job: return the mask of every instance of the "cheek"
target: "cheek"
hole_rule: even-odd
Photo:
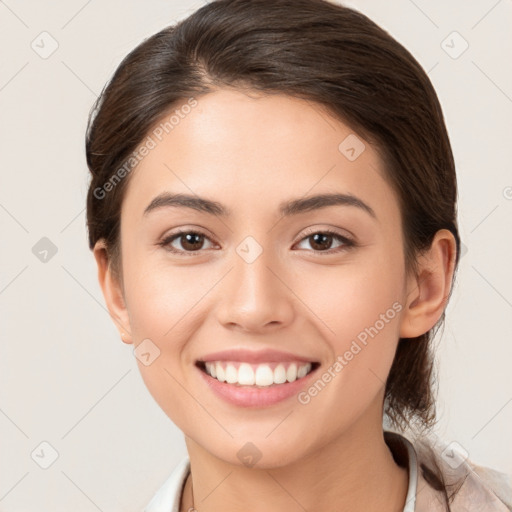
[[[317,267],[314,271],[303,269],[300,276],[311,276],[307,278],[301,277],[303,284],[296,283],[297,295],[304,299],[305,303],[318,319],[317,324],[331,341],[332,346],[338,353],[345,350],[350,341],[375,324],[387,333],[396,328],[398,318],[397,311],[403,286],[403,276],[399,260],[388,256],[382,258],[373,256],[365,261],[356,262],[355,259],[349,264],[336,267]],[[386,327],[383,329],[380,321],[381,315],[385,315],[384,319]],[[397,261],[396,265],[391,263],[385,264],[386,261],[390,262]]]
[[[336,272],[332,268],[315,271],[315,288],[311,287],[308,294],[305,289],[298,292],[299,296],[306,297],[307,304],[318,317],[316,324],[322,336],[327,342],[331,358],[327,365],[330,369],[322,382],[328,382],[321,392],[323,398],[317,401],[319,406],[322,401],[324,407],[333,402],[346,405],[345,411],[367,406],[384,385],[392,363],[399,337],[400,316],[403,307],[401,294],[403,279],[400,255],[394,258],[387,255],[344,267],[340,267]]]
[[[152,257],[135,255],[126,258],[125,266],[126,274],[125,283],[128,309],[132,331],[135,340],[149,338],[165,342],[167,348],[171,346],[179,350],[179,345],[171,342],[182,339],[184,328],[193,316],[194,306],[205,292],[206,283],[198,278],[196,271],[182,267],[174,267],[161,261],[156,263]]]
[[[212,286],[207,278],[198,281],[192,270],[182,271],[178,268],[173,268],[156,265],[151,266],[142,264],[130,266],[133,262],[126,261],[127,277],[125,281],[128,308],[134,347],[144,340],[151,340],[149,347],[157,356],[148,366],[137,358],[138,367],[142,378],[149,392],[171,420],[182,430],[187,431],[187,419],[198,406],[187,390],[187,373],[190,369],[191,359],[188,355],[188,342],[199,327],[198,313],[200,309],[200,299]]]

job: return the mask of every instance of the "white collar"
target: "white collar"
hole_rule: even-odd
[[[190,472],[190,461],[188,456],[185,456],[178,464],[165,482],[158,490],[144,510],[144,512],[179,512],[179,508],[182,494],[185,482]],[[407,448],[409,476],[408,492],[407,492],[405,505],[403,512],[415,512],[417,481],[418,475],[417,456],[413,445],[407,438],[395,432],[385,431],[385,437],[393,437],[403,443]]]
[[[409,475],[408,484],[408,489],[403,512],[414,512],[416,504],[416,497],[418,477],[418,460],[415,448],[411,442],[407,438],[396,432],[388,431],[383,431],[386,438],[393,437],[406,446],[407,452],[408,474]]]

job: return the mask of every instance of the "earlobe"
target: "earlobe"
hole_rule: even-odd
[[[429,249],[418,258],[418,274],[410,277],[407,284],[406,306],[401,319],[400,338],[411,338],[420,336],[434,327],[444,312],[451,289],[456,255],[456,243],[453,235],[449,230],[443,229],[437,232]]]
[[[117,328],[124,343],[132,344],[130,324],[121,284],[113,275],[104,240],[100,239],[94,246],[93,252],[98,268],[98,279],[109,313]]]

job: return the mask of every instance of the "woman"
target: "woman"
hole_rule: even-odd
[[[356,511],[511,510],[510,488],[501,473],[472,464],[461,446],[441,446],[427,430],[435,423],[431,341],[444,316],[461,252],[456,215],[457,188],[453,157],[438,99],[425,72],[403,47],[361,13],[323,0],[220,0],[209,3],[184,20],[147,39],[124,59],[96,104],[89,124],[86,147],[88,165],[92,175],[87,202],[89,237],[105,299],[123,341],[133,345],[139,368],[150,393],[170,419],[184,432],[188,454],[149,503],[146,511],[240,511],[317,510]]]

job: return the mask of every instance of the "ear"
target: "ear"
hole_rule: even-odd
[[[102,238],[94,246],[93,252],[98,268],[98,280],[103,293],[108,310],[120,334],[122,341],[128,344],[132,344],[130,323],[123,292],[122,285],[112,273],[111,264],[109,260],[105,242]]]
[[[437,322],[445,309],[451,289],[456,257],[456,242],[452,233],[445,228],[437,232],[429,249],[419,257],[417,274],[408,276],[406,305],[401,319],[400,338],[411,338],[419,336],[430,330]]]

